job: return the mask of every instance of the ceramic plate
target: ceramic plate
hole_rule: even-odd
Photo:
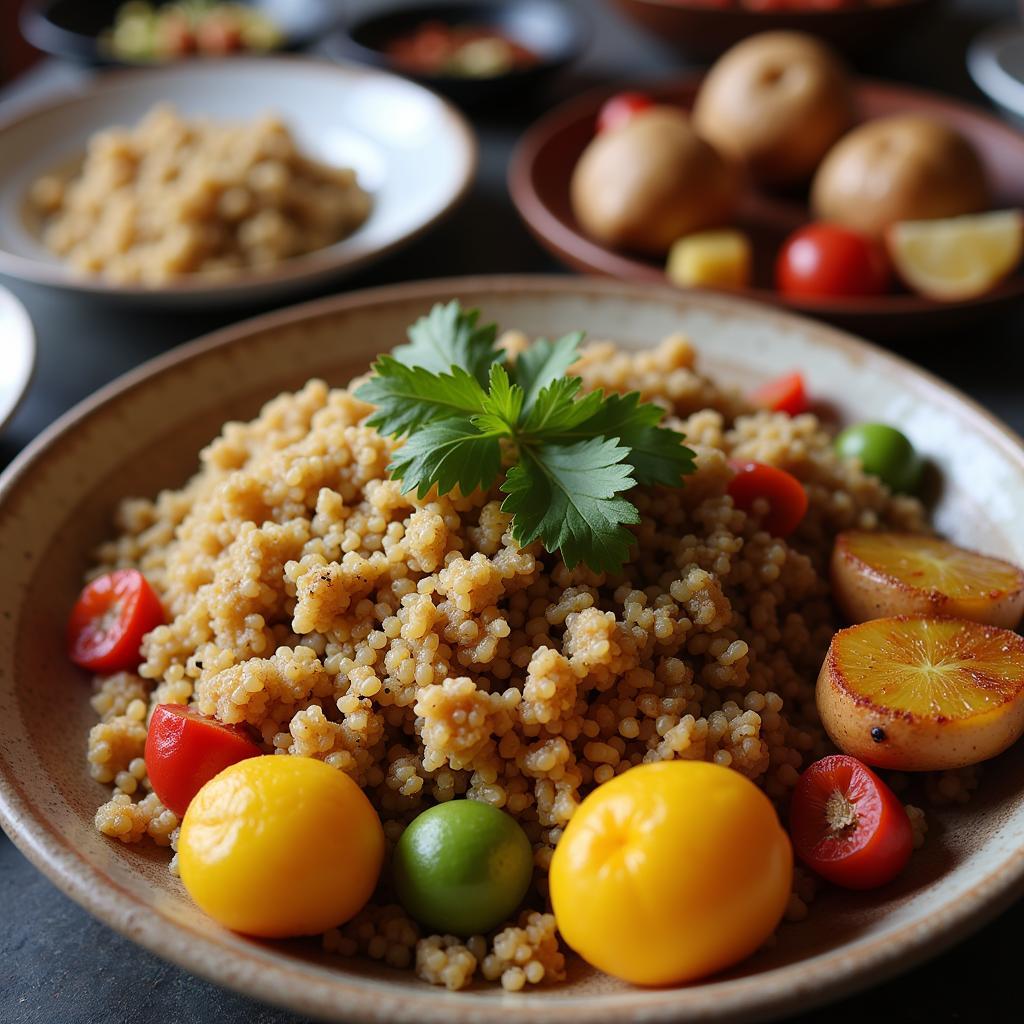
[[[10,420],[29,387],[35,362],[36,341],[32,323],[23,305],[9,290],[0,285],[0,430]]]
[[[968,70],[977,85],[996,103],[1020,125],[1024,127],[1024,25],[1014,24],[994,27],[985,31],[972,42],[967,55]]]
[[[63,627],[94,545],[111,532],[111,513],[119,498],[181,484],[196,467],[198,450],[227,419],[253,416],[265,400],[315,374],[340,385],[403,337],[405,327],[435,302],[456,296],[502,324],[553,337],[577,328],[639,349],[679,329],[692,335],[707,369],[742,386],[800,365],[816,393],[849,419],[865,417],[899,423],[941,470],[945,485],[936,509],[937,524],[955,538],[1024,563],[1024,448],[1022,442],[968,399],[905,362],[827,327],[732,298],[590,279],[469,278],[405,285],[324,300],[240,324],[168,354],[117,381],[69,413],[26,451],[0,480],[0,548],[5,554],[0,600],[0,821],[26,855],[73,899],[141,944],[207,978],[303,1014],[353,1022],[430,1024],[604,1024],[742,1020],[800,1010],[897,972],[965,935],[1024,891],[1024,743],[988,770],[971,805],[929,814],[929,840],[905,873],[880,896],[831,891],[817,899],[806,922],[781,927],[778,942],[730,972],[693,986],[640,990],[599,975],[572,958],[567,984],[516,995],[485,987],[452,994],[376,963],[330,958],[313,942],[264,943],[224,931],[196,909],[167,870],[168,851],[107,841],[93,829],[93,815],[110,791],[88,778],[83,739],[94,719],[83,677],[64,657]]]
[[[465,120],[445,101],[416,84],[387,73],[352,64],[338,64],[286,57],[234,58],[161,68],[107,73],[74,96],[40,107],[0,126],[0,272],[44,284],[110,297],[128,297],[161,305],[198,306],[249,300],[268,301],[351,271],[401,246],[434,224],[460,200],[472,178],[476,157],[475,141]],[[90,135],[112,125],[132,125],[157,103],[172,103],[183,115],[247,120],[272,111],[282,115],[305,152],[332,164],[354,167],[362,185],[372,193],[374,206],[368,220],[352,235],[334,245],[287,261],[262,273],[248,272],[230,279],[187,278],[157,289],[125,286],[75,274],[43,246],[26,213],[26,191],[38,176],[80,158]]]
[[[574,268],[634,281],[666,282],[661,261],[616,250],[590,239],[576,223],[569,201],[569,182],[574,166],[593,135],[597,111],[612,90],[602,88],[570,101],[541,119],[524,135],[510,165],[509,184],[513,200],[532,234],[551,252]],[[949,330],[977,321],[979,313],[1024,303],[1024,267],[990,294],[974,300],[946,304],[908,293],[841,299],[796,299],[781,296],[773,287],[774,260],[782,241],[789,232],[812,218],[804,200],[751,190],[744,198],[737,217],[738,225],[750,233],[755,247],[754,287],[743,291],[744,295],[813,315],[874,338],[889,338],[932,330]],[[974,143],[986,167],[996,207],[1024,207],[1024,136],[991,116],[962,103],[906,87],[860,79],[856,84],[855,98],[862,119],[914,112],[947,122]],[[693,76],[644,89],[662,101],[691,108],[701,78]]]

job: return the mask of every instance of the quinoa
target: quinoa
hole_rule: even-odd
[[[632,354],[605,342],[588,347],[575,368],[588,388],[637,391],[667,408],[667,424],[683,431],[696,454],[696,470],[680,489],[642,488],[630,494],[641,515],[630,560],[617,575],[571,569],[536,545],[522,549],[512,540],[499,493],[405,495],[385,470],[395,444],[364,424],[371,406],[318,380],[268,403],[251,423],[229,422],[200,456],[200,470],[184,488],[122,504],[117,538],[100,548],[96,573],[130,565],[143,571],[163,601],[169,621],[146,636],[139,673],[102,682],[93,703],[104,719],[89,754],[101,778],[125,784],[96,817],[99,830],[132,843],[148,834],[159,843],[175,842],[177,822],[131,770],[146,735],[139,704],[189,703],[227,723],[248,723],[268,753],[318,758],[355,778],[379,811],[390,846],[415,816],[434,803],[464,796],[503,808],[520,822],[534,846],[535,882],[522,915],[487,937],[424,936],[384,887],[358,917],[323,936],[327,951],[375,958],[455,990],[481,977],[511,990],[564,977],[565,964],[547,902],[547,872],[553,850],[578,805],[590,789],[641,763],[680,758],[715,761],[752,779],[782,809],[804,765],[830,749],[815,710],[814,682],[836,624],[826,572],[835,533],[850,528],[926,531],[923,508],[835,455],[829,430],[814,416],[755,411],[740,395],[700,374],[692,344],[676,335],[651,350]],[[809,498],[808,514],[792,536],[780,540],[760,528],[766,507],[738,510],[726,493],[732,456],[781,466],[802,481]],[[802,919],[817,887],[813,877],[798,869],[787,918]],[[958,776],[935,784],[953,800],[971,783]],[[513,357],[528,341],[511,333],[503,341]]]
[[[372,198],[358,185],[354,171],[321,163],[302,153],[287,125],[274,115],[238,123],[184,119],[171,106],[155,106],[134,128],[113,127],[92,135],[80,170],[72,176],[52,172],[33,182],[28,199],[42,221],[43,242],[79,272],[97,273],[120,283],[162,284],[188,274],[224,277],[250,268],[266,268],[284,260],[328,246],[351,234],[368,218]]]

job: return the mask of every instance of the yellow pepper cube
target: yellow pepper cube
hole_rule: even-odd
[[[671,282],[681,287],[699,287],[733,289],[747,287],[751,278],[752,250],[749,239],[741,231],[727,229],[701,232],[682,237],[673,244],[669,254],[666,271]]]

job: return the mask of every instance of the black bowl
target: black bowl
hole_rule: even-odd
[[[581,53],[589,37],[589,24],[581,15],[558,0],[503,0],[499,2],[464,1],[447,3],[407,3],[353,18],[344,31],[328,40],[327,48],[334,56],[358,59],[414,79],[444,94],[462,106],[475,107],[532,91],[553,73],[569,64]],[[470,25],[491,28],[533,52],[538,58],[537,63],[499,75],[479,78],[444,75],[424,75],[412,73],[393,61],[382,48],[396,37],[410,33],[426,21],[435,21],[450,25]]]
[[[57,56],[92,64],[113,64],[124,63],[103,52],[99,44],[99,36],[112,25],[123,0],[30,0],[22,9],[20,23],[25,38],[36,48]],[[312,43],[334,29],[341,17],[338,0],[235,0],[264,12],[281,30],[284,39],[278,49],[287,50],[299,49]],[[165,0],[155,0],[158,7]]]

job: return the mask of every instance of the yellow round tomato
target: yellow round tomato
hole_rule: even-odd
[[[567,944],[598,969],[636,984],[661,985],[687,982],[727,967],[755,951],[778,925],[790,895],[793,851],[770,801],[754,784],[734,770],[701,761],[670,761],[637,766],[596,789],[580,805],[556,847],[550,869],[550,894],[558,927]]]
[[[376,886],[386,849],[379,816],[355,782],[345,774],[313,758],[277,755],[252,758],[231,765],[204,785],[190,803],[182,823],[178,847],[180,874],[184,885],[199,907],[227,928],[256,936],[277,938],[317,933],[349,920],[366,904]]]

